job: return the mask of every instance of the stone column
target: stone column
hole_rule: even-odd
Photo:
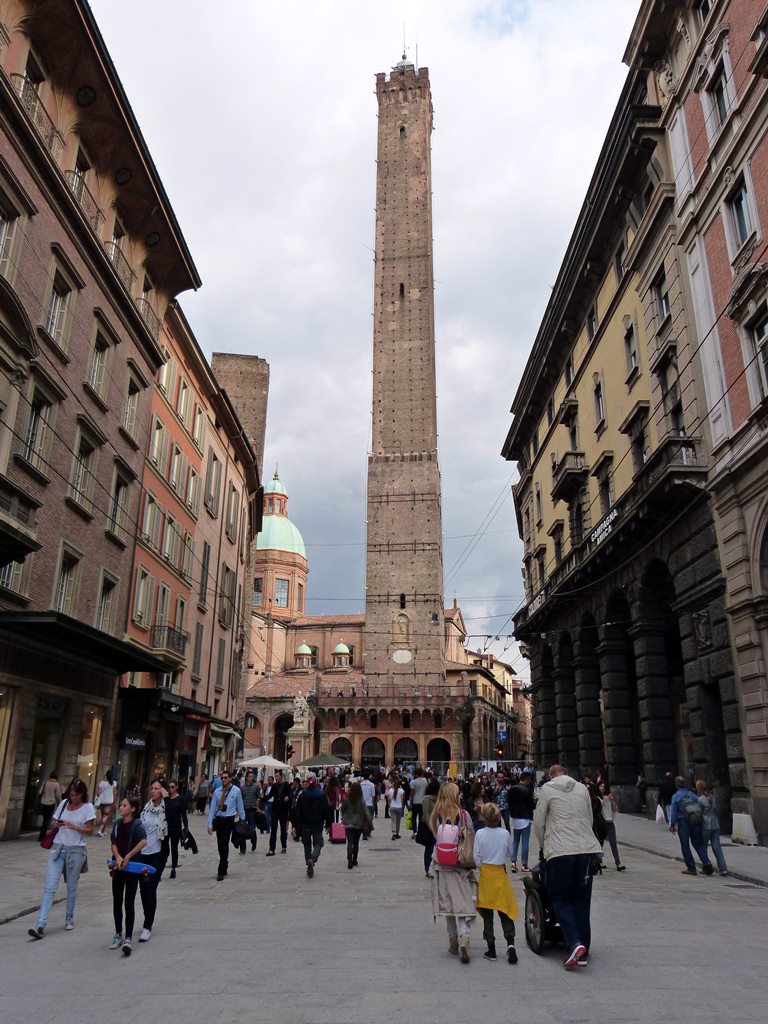
[[[603,765],[605,758],[603,728],[600,703],[600,677],[598,657],[595,645],[585,640],[576,643],[574,661],[576,711],[577,715],[579,751],[582,771],[587,770],[594,776],[594,772]]]
[[[580,763],[575,685],[572,648],[570,642],[559,645],[555,660],[554,683],[554,697],[556,713],[556,724],[558,760],[571,771],[577,771]]]
[[[551,652],[541,644],[537,644],[531,651],[531,676],[534,711],[533,718],[534,740],[534,752],[537,764],[545,768],[556,762],[559,754],[557,734],[557,724],[554,685],[554,675]]]
[[[647,784],[656,786],[661,782],[665,774],[676,762],[672,703],[670,695],[669,665],[662,623],[646,616],[629,629],[633,644],[637,685],[638,709],[641,743],[640,761],[645,773]]]
[[[628,677],[627,659],[629,651],[628,640],[625,635],[616,635],[614,627],[602,625],[599,629],[600,642],[597,651],[599,658],[603,700],[605,748],[611,783],[628,787],[635,784],[637,776],[637,758],[633,725],[634,719],[634,693]]]

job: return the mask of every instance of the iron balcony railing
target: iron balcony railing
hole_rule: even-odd
[[[104,243],[107,254],[123,284],[129,292],[132,291],[133,284],[135,277],[135,273],[128,262],[117,241],[113,240]]]
[[[37,525],[35,517],[35,506],[7,487],[0,483],[0,512],[29,530],[34,530]]]
[[[46,147],[55,159],[59,157],[63,143],[62,137],[56,128],[50,116],[45,109],[39,96],[34,82],[22,74],[12,74],[10,77],[22,104]]]
[[[82,173],[76,170],[66,170],[64,174],[80,206],[94,231],[99,235],[104,219],[102,212],[84,180]]]
[[[147,327],[155,340],[159,342],[162,325],[160,319],[154,311],[146,298],[140,297],[135,300],[140,313]]]
[[[168,652],[183,658],[185,654],[187,634],[173,626],[165,624],[157,624],[152,627],[150,641],[152,648]]]
[[[588,470],[586,465],[584,452],[568,451],[562,457],[552,468],[552,497],[555,501],[561,498],[567,498],[571,491],[580,484],[587,474]]]

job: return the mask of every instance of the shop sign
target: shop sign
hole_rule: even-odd
[[[225,740],[221,737],[212,736],[209,741],[209,748],[223,749],[225,745]]]
[[[123,739],[123,748],[142,749],[146,749],[146,739],[142,734],[125,733]]]
[[[618,508],[614,507],[592,532],[590,538],[591,543],[596,546],[600,544],[612,531],[614,521],[618,518],[620,513]]]

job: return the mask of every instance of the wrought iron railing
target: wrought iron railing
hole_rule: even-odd
[[[4,514],[26,528],[32,530],[36,528],[37,524],[35,517],[35,506],[10,488],[0,484],[0,513]]]
[[[162,325],[160,319],[152,308],[148,300],[144,297],[140,297],[135,300],[140,313],[147,327],[155,340],[159,341]]]
[[[335,705],[339,702],[350,704],[364,704],[369,702],[378,706],[397,705],[403,702],[428,706],[461,706],[472,696],[469,683],[463,683],[452,685],[435,685],[391,684],[375,685],[359,684],[351,685],[347,684],[321,686],[317,698],[318,705]],[[467,671],[471,671],[472,666],[467,666]]]
[[[94,231],[99,235],[104,219],[102,212],[84,180],[82,173],[76,170],[66,170],[64,174],[80,206]]]
[[[39,96],[34,82],[22,74],[12,74],[10,77],[22,104],[47,148],[56,160],[59,157],[63,143],[62,137],[56,128],[50,116],[45,109]]]
[[[187,635],[185,632],[167,624],[157,624],[152,627],[150,644],[153,649],[168,651],[183,658],[185,654]]]
[[[112,240],[105,243],[105,249],[121,281],[129,292],[132,290],[135,274],[117,241]]]

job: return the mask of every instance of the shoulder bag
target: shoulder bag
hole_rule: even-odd
[[[467,820],[468,816],[466,812],[462,811],[461,816],[458,849],[458,867],[466,869],[470,869],[475,867],[474,855],[473,851],[474,843],[474,833],[471,829],[467,827]]]
[[[49,850],[52,846],[54,842],[57,830],[51,829],[38,844],[44,849]],[[64,813],[67,802],[66,798],[59,807],[52,817],[56,818],[56,820],[61,820],[59,816]]]

